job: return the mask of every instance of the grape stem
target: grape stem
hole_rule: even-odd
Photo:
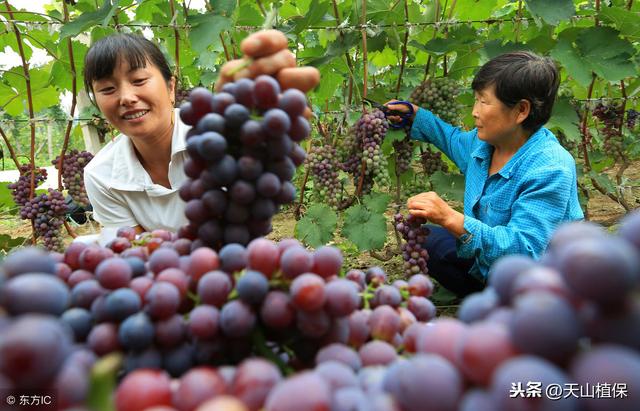
[[[261,356],[268,359],[276,365],[277,365],[284,376],[291,374],[294,371],[284,363],[281,358],[276,355],[266,344],[266,340],[261,330],[257,326],[251,336],[252,345],[257,351]]]

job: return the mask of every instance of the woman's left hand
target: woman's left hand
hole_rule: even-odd
[[[409,198],[407,204],[410,214],[424,218],[430,222],[440,225],[453,233],[459,235],[464,232],[464,215],[455,210],[435,192],[425,192]]]
[[[220,90],[225,83],[234,81],[243,78],[254,78],[261,74],[274,75],[278,80],[282,89],[295,88],[299,89],[305,93],[314,88],[320,81],[319,71],[313,67],[296,67],[296,58],[288,48],[288,41],[284,34],[277,30],[265,30],[251,34],[241,42],[241,49],[245,55],[243,59],[229,61],[222,67],[221,72],[215,87],[216,91]],[[239,68],[247,63],[248,58],[252,60],[247,67]]]

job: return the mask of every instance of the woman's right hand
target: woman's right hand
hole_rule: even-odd
[[[405,113],[409,113],[409,109],[406,105],[402,104],[393,104],[399,100],[394,99],[384,104],[389,109]],[[402,122],[402,118],[399,116],[389,115],[386,120],[396,123]],[[412,123],[419,108],[416,104],[411,104],[413,107],[413,113],[409,120],[411,124]]]
[[[236,81],[241,78],[254,78],[262,74],[271,75],[277,78],[283,90],[290,88],[296,88],[306,93],[318,85],[320,80],[320,73],[316,67],[297,67],[295,55],[288,48],[288,39],[283,33],[277,30],[263,30],[250,35],[241,42],[241,49],[244,54],[243,58],[227,62],[223,66],[215,86],[216,91],[220,91],[224,83]]]

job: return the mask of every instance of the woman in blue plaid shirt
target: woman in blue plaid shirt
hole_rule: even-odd
[[[434,144],[457,165],[466,178],[463,213],[456,211],[435,192],[422,193],[409,199],[407,205],[411,214],[423,217],[439,226],[432,226],[426,245],[430,257],[428,262],[429,274],[446,288],[461,296],[480,290],[484,287],[490,266],[500,257],[510,254],[525,254],[537,259],[545,249],[554,230],[563,222],[582,219],[583,215],[578,199],[575,161],[551,132],[542,126],[549,120],[559,84],[559,74],[552,60],[524,51],[502,54],[483,65],[472,82],[475,98],[472,114],[477,128],[467,132],[446,123],[429,111],[415,106],[411,137]],[[387,107],[407,112],[407,107],[389,102]],[[391,116],[390,121],[400,120]]]

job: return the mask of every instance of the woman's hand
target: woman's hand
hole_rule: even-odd
[[[299,89],[305,93],[314,88],[320,81],[319,71],[313,67],[296,67],[295,57],[288,47],[288,41],[284,34],[277,30],[265,30],[251,34],[241,42],[241,49],[245,55],[243,59],[229,61],[222,67],[221,72],[215,87],[216,91],[220,90],[225,83],[234,81],[243,78],[254,78],[261,74],[274,75],[280,83],[282,89],[295,88]],[[241,68],[248,60],[252,60],[248,66]]]
[[[457,237],[465,233],[464,226],[464,214],[460,213],[455,210],[435,192],[425,192],[409,198],[407,202],[407,206],[410,214],[424,218],[430,222],[440,225],[449,231]]]
[[[408,113],[409,109],[406,105],[402,104],[394,104],[394,102],[399,101],[394,99],[384,104],[387,108],[404,113]],[[390,122],[398,123],[402,121],[402,118],[399,116],[395,116],[391,115],[387,116],[387,120],[392,121]],[[411,124],[412,123],[419,108],[417,105],[412,104],[413,108],[413,113],[410,119]]]

